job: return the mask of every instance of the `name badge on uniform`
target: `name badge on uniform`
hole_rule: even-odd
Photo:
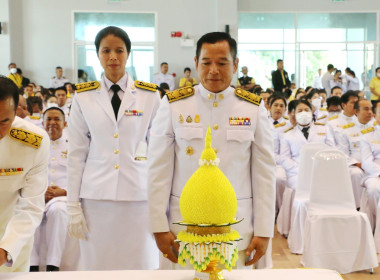
[[[61,157],[63,158],[67,158],[67,151],[61,151]]]
[[[143,111],[135,110],[126,110],[125,113],[126,116],[141,116],[143,115]]]
[[[246,126],[250,126],[251,124],[250,118],[248,117],[230,117],[229,120],[229,124],[232,126],[239,126],[243,125]]]
[[[18,175],[23,173],[23,168],[3,168],[1,169],[0,170],[0,176],[7,176]]]

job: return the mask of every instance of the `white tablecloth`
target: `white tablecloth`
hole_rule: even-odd
[[[138,280],[192,280],[194,277],[194,271],[186,270],[158,270],[154,271],[94,271],[88,272],[84,271],[80,272],[55,272],[21,273],[0,273],[0,280],[69,280],[102,280],[106,279],[119,280],[125,280],[129,279]],[[228,280],[280,280],[322,280],[343,280],[336,271],[321,269],[265,269],[263,270],[234,270],[230,272],[224,270],[224,277]]]

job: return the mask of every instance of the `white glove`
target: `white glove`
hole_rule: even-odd
[[[80,202],[68,201],[67,204],[67,210],[69,217],[68,232],[70,237],[73,237],[81,239],[86,240],[86,236],[85,234],[89,232],[86,223],[82,208]]]

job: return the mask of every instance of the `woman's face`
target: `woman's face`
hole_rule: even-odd
[[[122,39],[111,34],[103,38],[100,43],[98,55],[101,64],[105,72],[106,77],[115,82],[119,80],[125,73],[125,68],[129,54],[127,51],[126,45]]]
[[[190,77],[191,72],[188,70],[187,69],[184,73],[185,77],[188,78]]]

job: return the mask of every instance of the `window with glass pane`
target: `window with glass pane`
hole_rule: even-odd
[[[103,73],[103,70],[98,59],[95,48],[94,42],[96,34],[103,28],[107,26],[116,26],[121,28],[127,32],[132,43],[131,52],[127,62],[126,69],[131,75],[133,79],[137,79],[148,82],[152,80],[153,73],[154,59],[155,25],[155,14],[151,13],[94,13],[76,12],[74,15],[74,33],[76,56],[76,64],[77,68],[85,71],[88,76],[88,80],[100,80]]]

